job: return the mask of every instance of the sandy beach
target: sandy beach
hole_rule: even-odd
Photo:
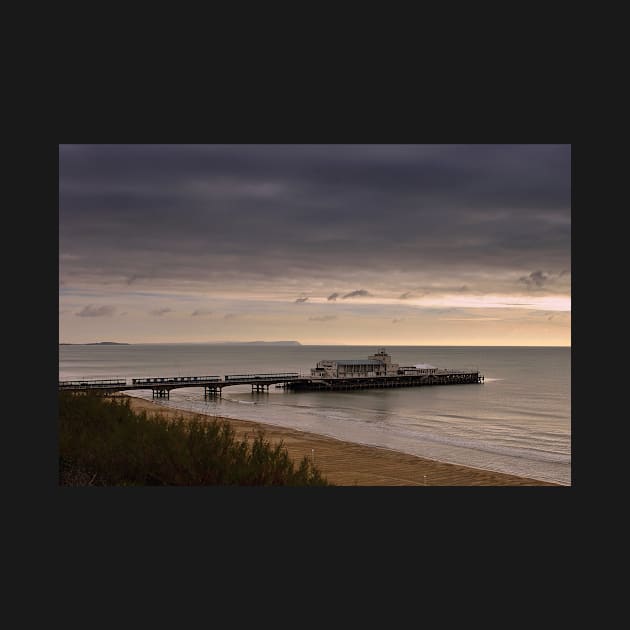
[[[216,416],[200,416],[210,418],[219,418],[231,424],[240,439],[255,436],[259,429],[263,431],[267,439],[273,443],[283,441],[291,457],[298,463],[305,456],[312,457],[316,465],[329,482],[343,486],[554,486],[561,485],[502,473],[488,471],[425,459],[383,448],[362,445],[292,429],[259,423]],[[187,411],[167,408],[143,399],[128,396],[132,409],[152,414],[156,413],[167,418],[181,417],[190,420],[201,415]]]

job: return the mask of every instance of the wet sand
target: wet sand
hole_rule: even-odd
[[[254,437],[260,429],[271,443],[282,441],[296,464],[305,456],[313,459],[316,466],[332,484],[344,486],[547,486],[561,486],[557,484],[501,473],[488,471],[426,459],[378,447],[361,445],[311,433],[249,421],[213,416],[208,416],[178,409],[166,408],[152,402],[126,395],[135,411],[145,411],[150,414],[156,413],[166,418],[218,418],[227,422],[233,427],[239,439]]]

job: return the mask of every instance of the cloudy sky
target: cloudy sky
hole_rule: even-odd
[[[297,340],[305,344],[476,345],[571,345],[571,194],[569,145],[59,145],[59,337],[61,342],[180,342],[235,340]]]

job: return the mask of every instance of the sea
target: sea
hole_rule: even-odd
[[[157,405],[292,428],[361,444],[376,446],[430,459],[571,485],[571,347],[473,347],[387,346],[392,362],[404,365],[427,363],[440,368],[476,368],[486,377],[483,384],[433,386],[339,392],[292,392],[271,386],[268,393],[252,393],[250,385],[224,388],[222,398],[204,399],[203,388],[173,389],[169,400],[155,399]],[[198,344],[59,345],[59,379],[156,377],[295,372],[306,374],[321,359],[362,359],[379,350],[378,346],[266,345]],[[135,390],[129,394],[152,401],[152,390]]]

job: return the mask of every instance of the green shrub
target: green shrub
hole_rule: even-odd
[[[70,393],[59,393],[59,445],[60,465],[72,466],[94,480],[99,485],[161,485],[192,486],[215,485],[330,485],[306,456],[296,468],[282,442],[273,446],[260,431],[251,443],[236,439],[235,432],[227,422],[215,419],[207,421],[200,416],[189,422],[180,417],[174,420],[165,419],[156,414],[136,413],[130,407],[129,398],[107,399],[94,395],[74,395]]]

